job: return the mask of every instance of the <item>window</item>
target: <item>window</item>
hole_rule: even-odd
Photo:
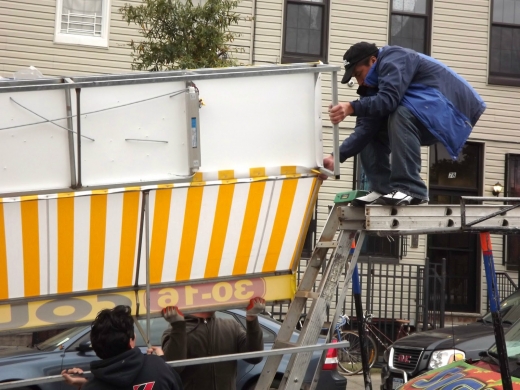
[[[57,0],[56,11],[55,34],[54,43],[60,43],[104,47],[108,47],[108,35],[110,15],[110,0]]]
[[[320,61],[327,62],[328,20],[328,14],[329,0],[286,0],[285,5],[284,35],[283,44],[282,62],[286,63]]]
[[[520,197],[520,154],[506,154],[506,179],[505,192],[504,196],[509,197]],[[519,270],[520,256],[520,236],[515,234],[504,235],[505,249],[504,257],[507,270]]]
[[[427,55],[430,53],[431,10],[431,0],[392,0],[392,4],[390,20],[390,29],[389,44],[405,47]]]
[[[520,0],[493,0],[491,30],[489,72],[489,83],[504,85],[513,85],[520,86]]]

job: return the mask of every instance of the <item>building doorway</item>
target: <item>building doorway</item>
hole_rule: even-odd
[[[428,246],[427,255],[433,264],[442,262],[442,258],[446,258],[446,274],[445,307],[446,311],[465,312],[476,313],[479,306],[480,286],[480,249],[478,239],[478,235],[469,233],[458,234],[428,234]],[[460,204],[460,196],[479,196],[481,187],[483,152],[483,144],[468,142],[460,154],[457,161],[453,161],[442,145],[437,144],[430,147],[429,193],[430,204]]]

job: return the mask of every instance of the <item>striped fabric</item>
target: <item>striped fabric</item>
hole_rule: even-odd
[[[136,275],[137,257],[144,191],[149,192],[147,216],[150,229],[149,243],[143,233],[139,283],[144,285],[146,278],[145,267],[148,247],[151,269],[151,283],[155,284],[291,270],[299,253],[317,194],[318,181],[315,174],[301,174],[293,170],[282,170],[279,176],[265,177],[265,169],[261,169],[246,179],[236,179],[232,171],[221,171],[216,181],[202,181],[203,175],[196,176],[190,183],[67,193],[0,199],[0,300],[16,298],[100,290],[111,288],[133,286]]]

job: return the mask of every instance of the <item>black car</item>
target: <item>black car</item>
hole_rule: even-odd
[[[385,354],[385,360],[381,372],[381,390],[392,390],[402,385],[405,381],[429,371],[446,365],[456,360],[466,359],[479,360],[479,353],[491,347],[495,341],[491,314],[490,312],[476,322],[466,325],[456,326],[416,333],[397,340]],[[505,331],[520,318],[520,291],[517,291],[501,302],[500,310]]]
[[[78,326],[64,331],[33,348],[22,348],[0,351],[0,383],[18,380],[35,378],[60,374],[63,369],[77,367],[90,371],[90,361],[98,359],[90,345],[90,326]],[[322,368],[317,389],[332,390],[344,390],[346,386],[346,379],[337,372],[337,356],[335,350],[328,350],[327,358]],[[237,390],[253,390],[266,361],[265,357],[260,364],[252,365],[242,360],[238,360],[237,381]],[[264,347],[267,351],[271,349],[282,323],[265,316],[259,315],[259,321],[263,333]],[[161,345],[161,336],[167,325],[163,318],[153,318],[150,324],[150,336],[152,345]],[[24,390],[74,390],[78,389],[61,382],[42,384],[28,388],[18,388]],[[217,317],[234,319],[246,327],[245,310],[216,311]],[[303,387],[310,385],[321,356],[321,352],[315,352],[307,369]],[[284,373],[291,355],[285,355],[278,369],[273,385],[275,388]],[[145,351],[145,343],[139,332],[136,332],[136,345]],[[295,332],[291,341],[296,341],[299,333]],[[320,338],[318,343],[323,344],[326,338]]]

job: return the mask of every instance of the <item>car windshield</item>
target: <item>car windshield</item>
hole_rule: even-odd
[[[69,329],[62,332],[35,346],[37,349],[45,351],[52,351],[58,348],[63,344],[67,342],[72,337],[80,330],[85,327],[75,327],[70,329]]]
[[[507,351],[508,358],[517,361],[520,357],[520,321],[518,321],[509,329],[505,335],[505,339]],[[495,357],[498,357],[496,344],[489,349],[489,354]]]
[[[501,302],[500,307],[500,311],[503,323],[514,324],[520,317],[520,290],[519,290],[508,297]],[[487,313],[482,319],[485,323],[492,323],[492,318],[491,313]]]

